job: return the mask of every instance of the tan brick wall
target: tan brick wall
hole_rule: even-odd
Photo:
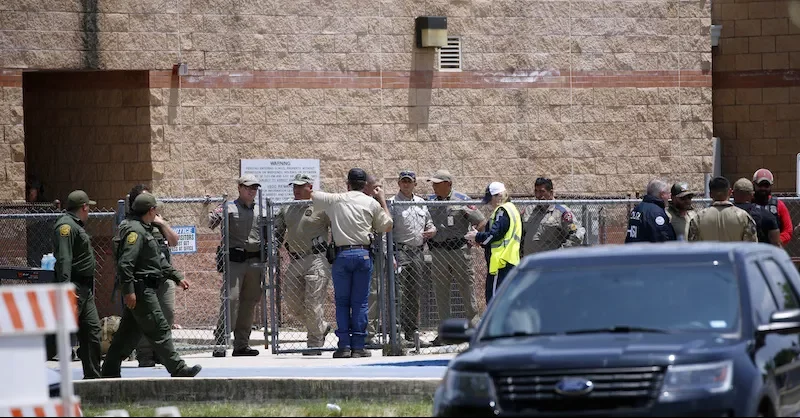
[[[533,179],[541,175],[551,176],[560,190],[598,194],[640,191],[650,178],[656,175],[685,180],[702,191],[703,173],[711,170],[710,133],[711,127],[710,88],[621,88],[573,89],[571,105],[569,89],[434,89],[426,93],[426,104],[419,108],[419,96],[404,90],[383,90],[382,103],[380,89],[181,89],[180,106],[169,106],[170,89],[152,89],[154,183],[163,193],[172,195],[235,192],[233,180],[238,174],[240,158],[321,158],[322,184],[327,189],[341,190],[346,169],[357,165],[385,179],[389,190],[396,189],[395,177],[401,169],[412,169],[425,178],[439,168],[448,168],[458,179],[457,188],[469,192],[480,192],[492,179],[504,179],[514,193],[532,193]],[[183,125],[178,124],[179,108]]]
[[[22,88],[17,87],[0,87],[0,127],[3,132],[3,140],[0,146],[0,159],[2,167],[0,171],[0,200],[24,200],[25,174],[25,146],[24,141]]]
[[[82,187],[101,207],[115,209],[118,201],[136,183],[149,183],[152,177],[150,157],[150,110],[147,88],[118,88],[114,89],[96,88],[95,84],[104,74],[87,77],[78,77],[64,73],[30,73],[25,75],[25,138],[27,149],[27,173],[39,178],[45,186],[47,198],[65,200],[70,191]],[[52,89],[52,85],[61,85],[59,89]]]
[[[744,177],[750,178],[758,168],[766,167],[772,170],[776,177],[775,191],[794,192],[796,180],[796,156],[800,149],[800,85],[790,71],[800,69],[800,27],[790,19],[789,1],[742,1],[722,0],[714,3],[713,14],[714,23],[723,25],[719,47],[714,50],[714,133],[723,140],[723,173],[733,179]]]

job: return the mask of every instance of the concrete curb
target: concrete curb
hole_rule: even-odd
[[[96,405],[101,404],[140,402],[164,402],[197,401],[201,402],[224,401],[237,401],[257,403],[279,400],[361,400],[365,401],[388,400],[422,401],[431,399],[441,379],[367,378],[337,379],[305,378],[157,378],[127,379],[100,379],[75,381],[75,391],[83,403]]]

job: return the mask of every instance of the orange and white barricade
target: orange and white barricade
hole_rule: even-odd
[[[70,367],[71,355],[70,333],[77,331],[77,305],[74,285],[70,283],[0,286],[0,369],[2,373],[0,380],[0,416],[82,416],[79,399],[75,396]],[[61,379],[61,398],[50,398],[45,360],[45,335],[56,333]]]

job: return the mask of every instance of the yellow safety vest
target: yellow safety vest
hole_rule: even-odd
[[[522,231],[521,215],[514,204],[509,201],[495,208],[490,218],[493,220],[497,211],[500,207],[504,208],[510,218],[510,226],[502,241],[497,241],[491,244],[491,250],[489,268],[489,273],[495,275],[502,268],[509,264],[514,266],[519,264],[520,260],[520,250]]]

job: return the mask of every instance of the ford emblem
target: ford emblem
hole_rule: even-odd
[[[559,381],[555,386],[555,392],[561,395],[568,396],[576,396],[585,395],[591,392],[594,387],[593,383],[589,380],[582,378],[567,377]]]

